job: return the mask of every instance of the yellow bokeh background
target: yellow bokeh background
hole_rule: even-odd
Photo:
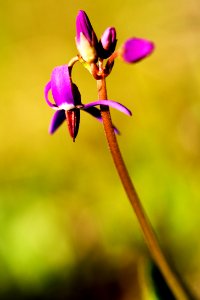
[[[119,181],[106,144],[102,125],[83,112],[77,142],[72,142],[65,124],[51,137],[48,133],[48,128],[53,112],[46,104],[44,98],[44,86],[49,80],[52,69],[57,65],[65,64],[77,53],[75,42],[75,19],[79,8],[86,11],[98,36],[110,25],[117,29],[118,47],[129,37],[140,37],[155,41],[156,51],[147,59],[134,65],[128,65],[118,59],[107,82],[109,98],[122,103],[131,109],[134,116],[130,118],[111,109],[113,121],[123,134],[118,139],[123,155],[140,197],[157,233],[163,248],[173,265],[193,292],[200,296],[200,242],[199,238],[200,218],[200,76],[200,17],[199,2],[195,0],[157,1],[103,1],[25,0],[0,0],[0,57],[1,73],[0,88],[1,92],[0,127],[0,295],[4,299],[11,299],[14,292],[29,300],[29,294],[48,295],[49,287],[59,285],[62,295],[64,286],[73,287],[76,270],[85,270],[82,261],[87,265],[98,262],[106,267],[109,263],[120,272],[135,266],[134,278],[145,277],[148,283],[148,271],[149,255],[136,219]],[[83,103],[97,100],[96,82],[81,65],[76,65],[73,72],[73,80],[80,88]],[[131,275],[123,282],[126,299],[138,291],[130,288]],[[139,299],[155,299],[150,282],[148,288]],[[138,279],[143,291],[147,286]],[[59,297],[40,299],[64,299]],[[73,296],[67,299],[81,299]]]

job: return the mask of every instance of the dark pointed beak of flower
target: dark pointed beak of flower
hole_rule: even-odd
[[[79,126],[80,120],[80,110],[83,106],[81,103],[81,96],[78,88],[71,80],[69,69],[67,65],[61,65],[63,66],[58,66],[54,68],[51,77],[51,81],[46,84],[45,91],[45,98],[48,105],[52,108],[56,110],[51,122],[49,130],[50,133],[53,134],[63,122],[66,118],[67,121],[69,132],[74,141],[78,133]],[[48,94],[51,89],[52,96],[55,103],[51,102],[48,97]]]
[[[71,136],[74,142],[78,133],[80,121],[80,109],[87,112],[98,120],[102,121],[100,110],[94,106],[103,105],[112,107],[118,110],[127,115],[131,115],[131,111],[123,105],[115,101],[109,100],[99,100],[85,104],[85,105],[81,103],[81,96],[78,88],[72,81],[70,76],[69,69],[67,65],[62,65],[54,68],[51,76],[51,81],[48,82],[45,88],[45,98],[48,105],[56,111],[53,116],[49,129],[49,132],[52,134],[56,131],[65,120],[67,120],[68,129]],[[49,99],[48,95],[51,89],[53,99],[55,103],[52,103]],[[118,133],[120,132],[114,127],[115,132]]]
[[[80,110],[75,108],[71,110],[65,111],[66,117],[68,128],[70,135],[75,143],[75,139],[78,133],[80,121]]]
[[[79,52],[83,59],[84,60],[88,63],[92,63],[97,61],[98,57],[97,51],[98,41],[95,33],[88,17],[86,13],[82,10],[81,9],[78,13],[76,20],[76,42],[77,48]]]
[[[116,36],[116,31],[114,27],[108,27],[104,32],[99,42],[99,56],[104,59],[108,58],[114,51],[116,46],[117,41]]]
[[[130,63],[134,63],[139,61],[146,57],[152,53],[154,49],[154,44],[150,41],[144,39],[136,38],[130,38],[124,43],[119,51],[119,54],[120,56],[125,62]]]

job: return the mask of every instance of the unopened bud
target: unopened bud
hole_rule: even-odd
[[[80,10],[77,16],[76,23],[76,44],[80,54],[84,60],[88,63],[92,63],[97,61],[98,56],[96,48],[97,48],[98,43],[96,35],[93,29],[89,19],[87,15],[84,11]]]
[[[120,56],[125,62],[129,63],[133,63],[137,62],[141,60],[147,56],[151,54],[154,49],[154,44],[150,41],[144,39],[136,38],[130,38],[124,43],[119,51]]]
[[[109,57],[114,51],[116,46],[117,41],[116,36],[116,31],[114,27],[108,27],[104,32],[100,40],[99,45],[99,55],[100,57],[105,59]]]

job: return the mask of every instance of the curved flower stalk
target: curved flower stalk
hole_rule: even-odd
[[[80,109],[87,112],[98,120],[102,122],[101,111],[96,106],[100,105],[109,106],[114,108],[130,116],[131,115],[131,111],[123,105],[117,102],[110,100],[99,100],[85,104],[85,105],[81,103],[81,96],[77,86],[72,82],[70,75],[70,71],[68,65],[56,66],[52,72],[51,79],[47,84],[45,88],[45,98],[47,103],[52,109],[56,110],[51,122],[49,131],[52,135],[60,125],[66,120],[68,125],[69,132],[71,136],[74,141],[78,133],[80,120]],[[55,103],[52,103],[49,99],[48,94],[51,89],[53,98]],[[119,133],[118,129],[113,126],[116,133]]]

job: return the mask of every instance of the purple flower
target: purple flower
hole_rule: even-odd
[[[130,38],[124,43],[119,52],[123,60],[128,63],[133,63],[137,62],[141,60],[147,56],[151,54],[154,49],[154,44],[151,42],[150,41],[138,38]]]
[[[97,51],[98,41],[89,19],[86,13],[82,10],[81,9],[78,13],[76,20],[76,44],[80,54],[82,57],[86,62],[91,63],[96,62],[98,57]]]
[[[116,46],[117,41],[116,36],[116,31],[114,27],[108,27],[104,32],[102,36],[101,37],[99,44],[99,56],[104,59],[108,58],[114,51]]]
[[[110,100],[99,100],[86,104],[85,105],[81,103],[81,96],[77,86],[73,83],[71,79],[68,65],[62,65],[54,68],[52,72],[51,79],[47,84],[45,88],[45,98],[48,105],[56,111],[52,119],[49,130],[52,135],[60,125],[67,119],[68,128],[71,136],[74,141],[78,133],[79,126],[80,120],[80,109],[87,112],[98,120],[102,122],[101,111],[95,106],[99,105],[103,105],[112,107],[128,115],[131,115],[131,111],[121,104],[117,102]],[[48,95],[50,89],[55,103],[53,103],[49,100]],[[116,133],[119,133],[117,129],[113,126]]]

